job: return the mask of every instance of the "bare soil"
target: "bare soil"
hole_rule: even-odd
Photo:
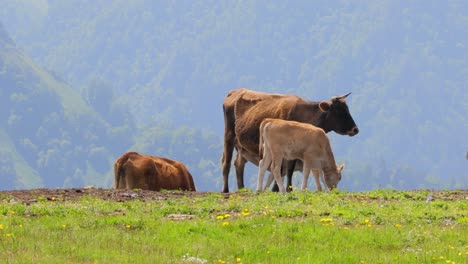
[[[95,188],[50,189],[13,190],[9,191],[0,191],[0,201],[4,200],[9,201],[15,201],[20,203],[29,204],[41,201],[72,201],[87,197],[93,197],[105,200],[119,202],[134,200],[140,200],[144,201],[155,200],[164,200],[185,197],[202,197],[211,193],[205,192],[194,192],[168,191],[158,192],[142,190],[122,190]],[[464,190],[432,191],[427,197],[428,201],[434,201],[441,200],[445,201],[462,200],[468,200],[468,189]],[[391,198],[375,197],[356,193],[356,195],[350,195],[358,200],[386,200],[401,199],[401,196],[389,197]],[[413,191],[404,192],[404,198],[409,199],[420,200],[421,198],[417,190]],[[240,192],[235,195],[251,196],[256,194],[251,192]],[[221,194],[225,198],[229,198],[229,194]]]
[[[144,201],[151,200],[166,200],[184,196],[191,197],[206,196],[209,193],[195,192],[169,191],[158,192],[143,190],[134,190],[91,188],[50,189],[41,188],[43,189],[20,190],[4,191],[0,191],[0,201],[5,199],[9,201],[13,200],[20,203],[29,204],[41,201],[74,201],[86,197],[93,197],[105,200],[120,202],[135,200],[140,200]]]

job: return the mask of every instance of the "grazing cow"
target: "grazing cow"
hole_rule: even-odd
[[[305,100],[300,97],[293,95],[271,94],[241,88],[229,92],[223,103],[224,119],[225,123],[224,146],[222,159],[223,181],[223,192],[229,192],[228,179],[234,147],[238,151],[234,163],[236,171],[238,189],[244,188],[244,170],[245,164],[248,160],[258,166],[259,160],[259,127],[264,118],[276,118],[286,120],[291,120],[314,125],[323,129],[327,133],[334,130],[337,134],[353,136],[358,134],[359,130],[354,121],[350,113],[345,99],[348,95],[332,97],[329,101],[314,102]],[[288,181],[288,186],[290,186],[292,181],[292,175],[294,170],[300,170],[301,166],[294,161],[288,161],[283,163],[283,167],[287,171]]]
[[[263,178],[266,171],[271,164],[271,173],[266,186],[270,184],[274,176],[281,192],[286,192],[281,177],[281,164],[283,160],[301,160],[303,163],[303,175],[302,190],[306,190],[309,174],[312,168],[323,171],[325,185],[330,189],[335,188],[341,179],[341,172],[344,167],[344,164],[337,168],[329,140],[324,130],[309,124],[286,120],[266,118],[262,121],[259,131],[260,136],[259,147],[259,152],[264,154],[259,163],[259,167],[257,191],[262,191]],[[318,175],[315,178],[318,190],[320,185]]]
[[[114,168],[114,189],[134,189],[136,188],[146,190],[160,191],[161,189],[172,190],[197,191],[192,176],[185,166],[180,162],[165,158],[145,155],[142,155],[136,152],[127,152],[120,157],[115,163]]]

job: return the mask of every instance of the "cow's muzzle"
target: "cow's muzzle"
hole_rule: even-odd
[[[352,128],[348,133],[349,136],[354,136],[359,133],[359,130],[357,126],[356,126]]]

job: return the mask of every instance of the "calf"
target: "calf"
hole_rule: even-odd
[[[301,160],[303,163],[303,172],[304,178],[302,184],[302,190],[307,190],[307,183],[310,172],[313,168],[323,172],[323,179],[328,189],[336,188],[337,184],[341,179],[341,172],[344,168],[344,164],[337,168],[329,140],[324,130],[309,124],[278,119],[266,118],[261,122],[259,132],[260,136],[259,143],[259,153],[263,156],[259,163],[259,169],[257,191],[262,191],[263,178],[266,171],[271,164],[270,169],[278,185],[281,192],[286,192],[281,175],[281,166],[283,160]],[[318,190],[320,190],[320,184],[318,174],[315,178]],[[271,174],[269,181],[271,182]]]

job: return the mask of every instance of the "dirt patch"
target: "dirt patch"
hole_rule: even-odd
[[[135,200],[149,201],[150,200],[164,200],[185,197],[193,198],[206,196],[210,194],[209,192],[195,192],[167,191],[159,192],[140,190],[122,190],[95,188],[82,188],[60,189],[47,189],[42,189],[20,190],[4,191],[0,191],[0,200],[15,201],[20,203],[29,204],[41,201],[72,201],[87,197],[93,197],[105,200],[120,202]],[[429,202],[441,200],[445,201],[462,200],[468,200],[468,190],[451,190],[447,191],[436,191],[428,192],[427,196],[421,197],[418,191],[404,191],[400,194],[384,198],[382,197],[373,197],[366,194],[358,192],[351,194],[351,197],[370,201],[375,200],[388,200],[401,199],[426,200]],[[235,193],[238,195],[247,196],[256,195],[255,193],[247,192]],[[221,195],[225,198],[228,198],[230,194],[226,194],[216,193]]]
[[[120,202],[135,200],[140,200],[144,201],[151,200],[164,200],[178,198],[186,196],[187,197],[200,197],[205,196],[209,193],[195,192],[169,191],[159,192],[140,190],[120,190],[96,188],[73,188],[69,189],[40,189],[22,190],[0,191],[0,200],[16,201],[17,202],[28,204],[34,203],[40,201],[72,201],[87,197],[93,197],[105,200]]]

